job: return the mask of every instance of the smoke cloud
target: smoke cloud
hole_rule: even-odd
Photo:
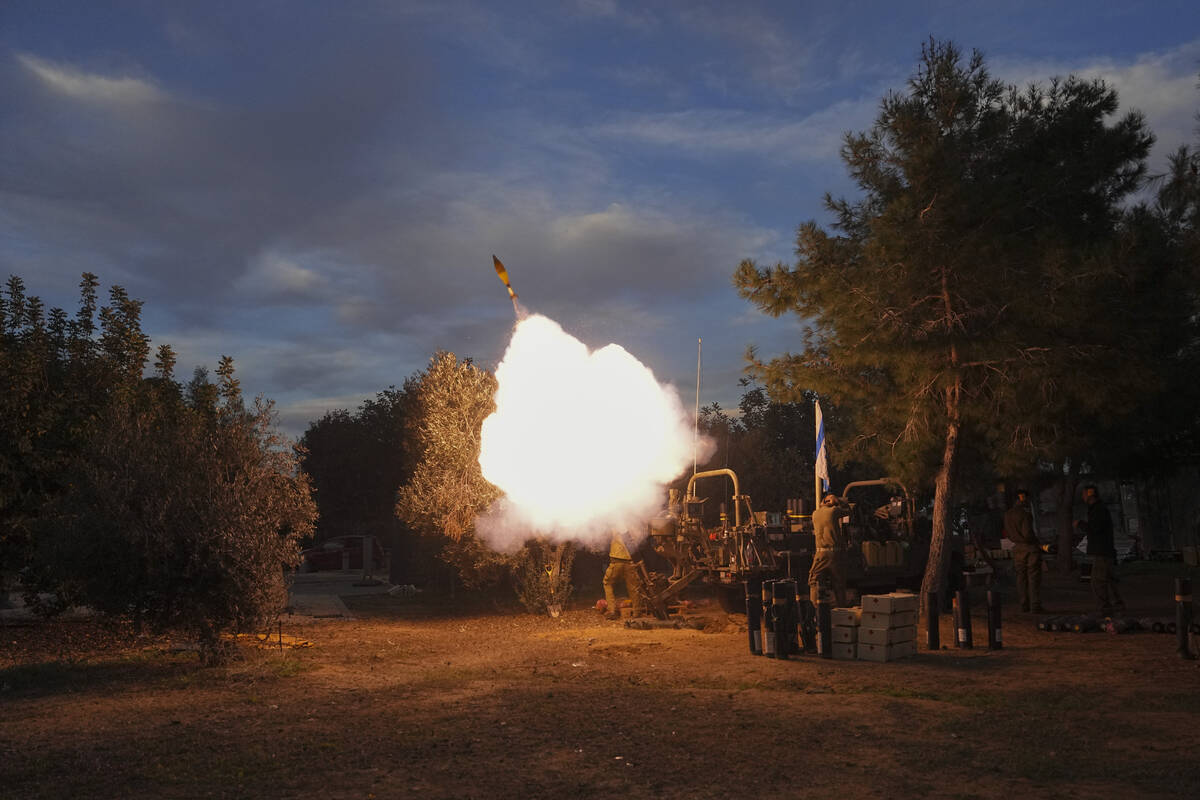
[[[504,491],[505,497],[477,521],[477,532],[495,548],[510,551],[532,536],[574,541],[593,547],[606,547],[611,529],[641,533],[644,521],[664,505],[666,485],[692,463],[693,453],[693,422],[673,387],[659,383],[651,371],[623,348],[613,343],[593,352],[549,318],[534,314],[520,319],[497,371],[496,411],[483,422],[480,464],[484,477]],[[704,439],[700,459],[708,458],[713,445]]]

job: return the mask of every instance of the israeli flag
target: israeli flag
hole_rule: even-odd
[[[815,401],[816,438],[815,473],[820,482],[822,493],[828,492],[830,485],[825,438],[825,430],[822,412],[818,401]],[[819,496],[816,501],[820,502]]]

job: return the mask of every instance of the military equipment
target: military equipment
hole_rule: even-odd
[[[805,505],[800,499],[790,499],[784,512],[754,510],[749,494],[743,494],[737,474],[729,468],[697,472],[689,480],[684,497],[649,522],[648,529],[655,550],[671,564],[672,573],[663,590],[676,593],[698,579],[718,587],[718,596],[726,611],[742,611],[746,583],[787,578],[805,580],[815,555],[815,540],[811,515],[803,513]],[[842,528],[847,548],[843,558],[847,586],[863,592],[919,587],[928,555],[928,535],[917,535],[908,492],[898,479],[884,478],[847,484],[841,496]],[[698,493],[702,484],[706,489],[719,481],[731,490],[729,506],[718,509],[707,505],[709,498]],[[868,559],[867,550],[888,554]],[[882,548],[868,548],[867,544],[888,545]]]

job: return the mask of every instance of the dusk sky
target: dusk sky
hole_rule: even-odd
[[[703,402],[735,406],[747,344],[770,356],[801,345],[799,320],[767,318],[736,295],[730,277],[741,258],[791,262],[795,226],[809,218],[825,222],[822,194],[854,195],[837,152],[844,132],[868,128],[886,91],[903,88],[929,35],[982,51],[994,76],[1019,84],[1071,74],[1104,78],[1118,89],[1124,108],[1142,110],[1158,139],[1149,168],[1161,172],[1167,152],[1197,139],[1200,7],[1188,2],[639,2],[580,0],[557,2],[85,2],[0,0],[0,280],[17,273],[46,303],[75,311],[80,273],[87,271],[145,301],[144,326],[154,341],[177,349],[180,378],[228,353],[235,358],[244,391],[276,399],[283,429],[296,436],[328,409],[349,407],[421,369],[439,348],[494,368],[514,324],[512,306],[492,267],[492,253],[503,259],[524,305],[549,316],[592,347],[620,343],[693,403],[697,337],[704,338]]]

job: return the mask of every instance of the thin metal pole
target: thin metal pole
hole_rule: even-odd
[[[815,513],[815,510],[821,506],[822,498],[822,490],[821,479],[818,473],[817,459],[819,455],[821,420],[821,413],[819,409],[819,401],[814,401],[814,442],[815,448],[814,453],[814,503],[811,513]]]
[[[698,442],[699,406],[700,393],[701,371],[702,339],[698,337],[697,366],[696,388],[695,407],[694,430],[693,457],[693,475],[697,474]]]

